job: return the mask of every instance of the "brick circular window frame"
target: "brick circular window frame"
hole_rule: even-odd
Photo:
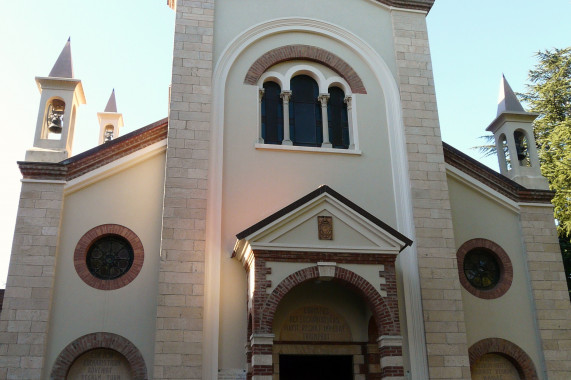
[[[511,286],[513,279],[513,269],[510,258],[504,250],[497,244],[489,240],[481,238],[477,238],[465,242],[458,250],[457,255],[458,269],[460,282],[465,289],[470,293],[475,296],[482,299],[495,299],[500,297],[506,293]],[[500,266],[500,277],[496,286],[490,289],[478,289],[469,282],[464,271],[464,260],[467,254],[471,251],[478,248],[483,249],[493,254]]]
[[[144,380],[148,380],[147,370],[143,356],[137,347],[127,339],[119,335],[105,332],[98,332],[85,335],[68,344],[62,351],[57,358],[52,369],[50,379],[59,380],[65,379],[73,363],[81,356],[89,351],[97,349],[108,349],[113,350],[124,356],[130,366],[132,378]]]
[[[478,341],[469,348],[469,355],[470,365],[472,368],[481,357],[487,354],[494,354],[501,355],[512,363],[516,368],[520,376],[524,380],[537,380],[538,378],[536,370],[533,361],[525,351],[515,344],[507,340],[499,338],[489,338]]]
[[[100,290],[115,290],[126,286],[136,278],[142,268],[144,260],[144,251],[142,243],[136,234],[131,230],[126,227],[115,224],[104,224],[96,227],[90,230],[82,236],[77,244],[74,254],[74,266],[78,275],[87,285]],[[127,240],[133,249],[134,257],[133,262],[129,270],[121,276],[115,279],[110,280],[100,279],[91,274],[87,265],[87,254],[92,244],[101,238],[110,235],[117,235]]]
[[[328,51],[318,47],[307,45],[287,45],[268,51],[256,60],[249,69],[244,80],[244,84],[256,85],[263,73],[272,66],[282,62],[294,60],[306,60],[323,64],[334,71],[346,80],[354,94],[366,94],[367,92],[361,79],[352,67],[340,57]]]

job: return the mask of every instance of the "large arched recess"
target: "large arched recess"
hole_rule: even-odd
[[[233,64],[246,49],[257,41],[272,35],[291,32],[304,32],[318,34],[332,39],[346,47],[366,64],[375,76],[384,94],[388,129],[397,223],[397,229],[414,240],[414,228],[406,146],[399,89],[396,81],[388,66],[381,56],[367,43],[346,29],[321,20],[305,18],[281,18],[254,25],[238,36],[224,49],[215,65],[212,84],[213,92],[211,143],[209,157],[209,174],[206,235],[206,264],[205,279],[209,294],[205,301],[204,333],[205,337],[204,354],[204,374],[206,378],[216,378],[218,367],[218,335],[220,300],[220,288],[222,200],[223,158],[220,153],[223,149],[225,93],[225,84]],[[417,258],[416,250],[413,245],[401,253],[401,265],[408,332],[408,345],[412,375],[420,378],[428,378],[428,370]]]
[[[373,285],[357,274],[344,268],[336,267],[332,280],[341,282],[350,289],[361,296],[371,310],[374,318],[381,334],[386,335],[396,336],[400,335],[400,328],[398,316],[398,310],[395,310],[388,305]],[[280,282],[268,297],[262,308],[254,311],[254,329],[256,333],[271,333],[275,314],[278,307],[282,299],[294,288],[308,281],[320,278],[319,270],[317,266],[313,266],[296,272],[290,275]]]

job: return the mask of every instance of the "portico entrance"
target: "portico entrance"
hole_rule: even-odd
[[[395,261],[398,253],[413,242],[325,185],[318,189],[237,235],[234,256],[244,264],[248,280],[248,341],[246,347],[248,378],[254,380],[301,379],[381,379],[404,377],[402,346],[397,294]]]

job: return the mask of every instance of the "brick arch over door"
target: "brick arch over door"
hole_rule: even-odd
[[[400,325],[398,317],[397,300],[389,300],[390,306],[380,295],[373,285],[363,278],[352,271],[342,268],[336,266],[333,281],[337,281],[342,283],[349,288],[355,291],[363,297],[373,314],[376,323],[379,327],[379,333],[383,335],[400,335]],[[290,275],[281,282],[272,292],[268,297],[259,312],[255,314],[255,324],[254,328],[256,333],[271,333],[275,313],[279,304],[286,294],[295,287],[303,283],[320,277],[318,266],[313,266],[296,272]]]
[[[256,85],[261,76],[269,67],[282,62],[294,60],[306,60],[320,63],[328,67],[334,71],[347,81],[353,93],[366,94],[367,92],[363,83],[359,76],[348,63],[336,55],[328,51],[315,46],[303,45],[287,45],[268,51],[254,62],[247,72],[244,83],[252,85]]]
[[[489,338],[478,341],[469,348],[469,358],[471,368],[484,354],[498,354],[509,360],[516,368],[523,380],[537,380],[538,378],[534,364],[532,360],[525,351],[515,344],[507,340],[499,338]]]
[[[119,335],[105,332],[98,332],[85,335],[77,339],[64,348],[56,360],[52,369],[50,379],[57,380],[64,380],[74,361],[86,352],[96,349],[110,349],[119,353],[125,357],[131,368],[132,378],[140,380],[144,380],[148,379],[147,370],[143,356],[137,347],[127,339]]]

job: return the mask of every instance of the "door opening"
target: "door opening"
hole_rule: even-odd
[[[352,355],[280,355],[279,360],[279,376],[280,380],[353,380]]]

